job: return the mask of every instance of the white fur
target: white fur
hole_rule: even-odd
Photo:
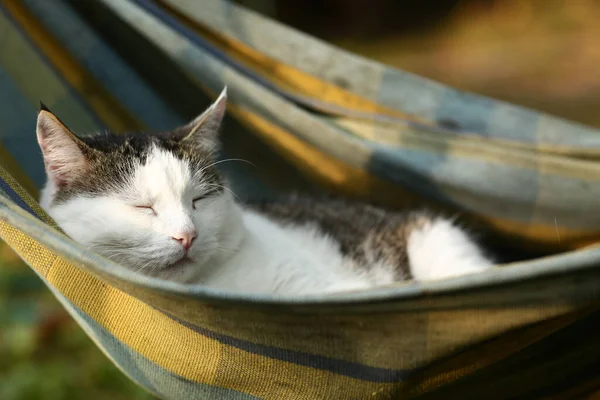
[[[243,212],[243,225],[246,231],[245,239],[239,251],[221,265],[212,269],[204,278],[209,285],[239,291],[253,291],[283,294],[290,293],[317,293],[331,291],[335,289],[363,289],[374,286],[368,276],[353,271],[353,264],[342,255],[336,242],[321,234],[315,227],[290,227],[284,228],[253,212]]]
[[[417,280],[431,280],[454,277],[466,274],[480,272],[492,266],[492,262],[485,257],[480,250],[464,231],[452,224],[449,220],[439,218],[421,227],[412,231],[408,239],[408,249],[409,261],[413,278]]]

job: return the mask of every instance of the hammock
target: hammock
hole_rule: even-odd
[[[600,343],[595,332],[600,324],[600,249],[594,245],[600,238],[600,131],[509,104],[463,92],[350,54],[223,0],[95,0],[1,0],[0,5],[1,56],[0,67],[0,236],[39,276],[107,356],[134,381],[162,399],[371,399],[430,398],[493,399],[585,396],[600,387]],[[225,293],[200,286],[186,286],[133,274],[65,237],[34,200],[45,177],[34,131],[38,103],[42,100],[78,133],[108,128],[117,131],[174,128],[204,109],[224,85],[228,86],[230,118],[225,121],[224,155],[252,160],[258,168],[222,163],[238,195],[244,199],[274,196],[289,189],[334,191],[371,200],[392,207],[423,203],[457,212],[491,229],[500,244],[545,255],[537,259],[500,266],[482,274],[428,283],[408,282],[364,292],[297,298]]]

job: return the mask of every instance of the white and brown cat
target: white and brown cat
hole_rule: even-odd
[[[291,197],[287,201],[246,206],[238,203],[216,168],[214,155],[219,148],[218,133],[226,108],[226,93],[225,89],[215,103],[189,124],[169,132],[150,134],[123,134],[99,133],[78,137],[45,107],[40,110],[37,123],[37,138],[43,154],[48,179],[41,196],[41,205],[70,237],[98,253],[130,269],[161,278],[186,283],[196,283],[232,291],[283,294],[307,294],[366,289],[407,279],[432,280],[479,272],[491,267],[492,263],[466,232],[447,219],[425,212],[392,212],[366,204],[337,199],[324,201],[302,197]]]

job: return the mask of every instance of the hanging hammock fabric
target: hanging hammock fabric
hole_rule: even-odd
[[[40,277],[92,339],[127,376],[163,399],[241,399],[536,398],[551,394],[567,399],[588,394],[599,387],[600,343],[594,333],[600,322],[600,249],[593,245],[600,237],[600,131],[502,102],[466,93],[347,53],[224,0],[117,0],[75,1],[0,0],[0,236]],[[93,253],[64,236],[35,200],[45,174],[35,135],[36,110],[41,100],[77,133],[108,128],[117,131],[172,128],[198,114],[226,84],[230,99],[224,137],[224,155],[251,159],[259,168],[226,165],[236,193],[243,198],[274,195],[289,188],[325,188],[395,206],[426,203],[460,212],[489,226],[508,242],[561,254],[497,268],[479,275],[428,283],[410,282],[366,292],[304,298],[283,298],[222,292],[199,286],[187,286],[136,275]]]

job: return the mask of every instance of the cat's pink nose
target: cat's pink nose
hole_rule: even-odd
[[[195,230],[190,231],[182,232],[181,232],[172,236],[175,240],[179,241],[186,251],[192,246],[193,241],[196,237],[197,235]]]

